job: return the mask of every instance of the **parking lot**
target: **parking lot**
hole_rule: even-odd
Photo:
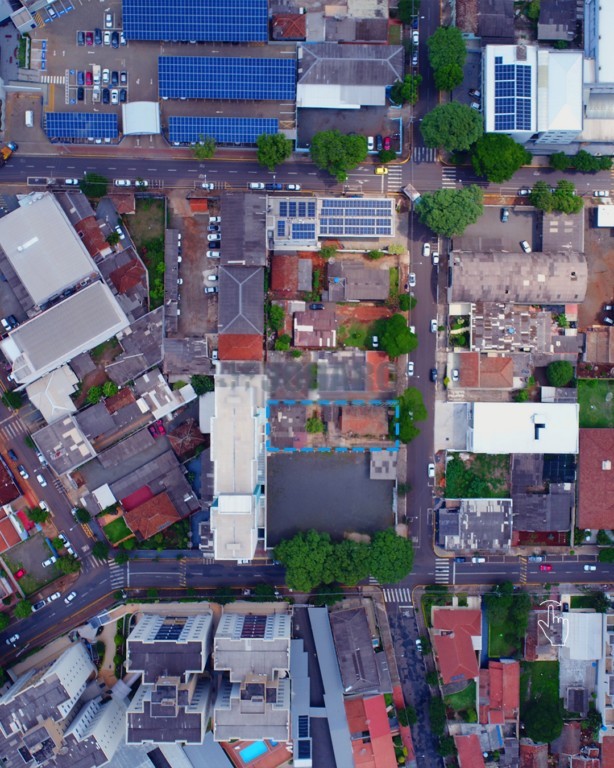
[[[393,524],[392,501],[393,481],[369,480],[369,454],[276,454],[269,457],[268,466],[267,545],[272,546],[302,530],[315,529],[328,532],[334,537],[340,539],[347,531],[371,534]]]
[[[476,251],[488,251],[492,250],[512,252],[523,252],[519,242],[527,240],[533,251],[541,251],[541,237],[539,225],[539,216],[534,209],[521,206],[507,206],[509,217],[506,223],[501,221],[502,206],[487,206],[479,220],[474,224],[469,226],[461,237],[454,237],[454,246],[455,250]]]
[[[366,136],[375,136],[390,137],[392,150],[400,152],[400,137],[402,132],[396,115],[390,116],[396,111],[380,107],[364,107],[359,110],[345,110],[301,109],[299,113],[297,147],[305,149],[309,147],[313,136],[318,132],[336,129],[343,133],[358,133]]]
[[[2,557],[14,573],[21,567],[27,572],[20,580],[20,584],[26,595],[34,594],[48,583],[62,575],[56,565],[43,567],[42,563],[53,555],[41,532],[18,544],[10,550],[10,554]]]

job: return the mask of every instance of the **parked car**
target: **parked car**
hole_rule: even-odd
[[[207,190],[213,190],[215,187],[214,183],[208,182],[205,182],[201,183],[201,188]]]
[[[585,564],[584,567],[584,571],[588,572],[589,571],[596,571],[596,565],[589,564]]]
[[[500,218],[503,223],[507,222],[509,218],[509,209],[505,207],[504,206],[501,210]]]
[[[106,29],[110,29],[113,28],[113,15],[111,11],[106,11],[104,15],[104,25]]]
[[[438,265],[440,260],[439,257],[439,253],[436,251],[434,251],[432,255],[432,263],[435,267],[436,266]]]
[[[387,151],[391,150],[391,146],[392,140],[390,136],[385,136],[383,142],[383,148],[386,152]]]
[[[210,224],[208,226],[208,232],[213,233],[219,233],[220,231],[220,225]]]
[[[206,257],[211,259],[212,258],[220,258],[220,254],[219,251],[214,251],[208,250],[206,253]]]
[[[61,596],[60,592],[55,592],[47,598],[47,602],[50,603],[56,600]]]
[[[20,475],[23,479],[29,479],[29,474],[26,470],[24,466],[20,464],[17,468]]]
[[[457,369],[453,369],[451,373],[451,378],[453,382],[458,382],[459,380],[459,370]]]
[[[543,564],[540,565],[539,570],[543,572],[551,572],[553,567],[552,564],[547,563]]]
[[[429,257],[431,252],[430,245],[428,242],[423,244],[422,255],[427,258]]]
[[[486,562],[486,558],[482,556],[476,556],[471,558],[471,562],[475,564],[479,564],[484,563]]]
[[[26,575],[26,572],[24,568],[19,568],[14,574],[15,578],[18,580],[22,578],[22,577]]]
[[[285,189],[289,191],[300,191],[301,189],[301,185],[299,184],[285,184]]]
[[[475,101],[471,103],[470,108],[479,111],[481,110],[481,106],[479,102],[475,102]]]
[[[126,46],[127,44],[127,40],[123,31],[122,29],[119,34],[119,41],[121,46]]]
[[[78,71],[77,72],[77,85],[81,86],[85,84],[85,75],[84,71],[80,70]]]
[[[410,274],[409,272],[408,284],[410,288],[412,288],[416,286],[416,277],[415,273],[411,272]]]
[[[218,293],[218,289],[217,286],[206,286],[204,289],[205,294],[214,294]]]
[[[38,473],[37,475],[36,473],[36,478],[41,487],[46,487],[47,483],[45,479],[42,475],[43,474]]]
[[[417,50],[413,52],[412,56],[412,60],[411,62],[413,67],[417,67],[419,62],[419,55]]]
[[[118,31],[113,31],[111,35],[111,44],[112,48],[117,49],[119,46],[119,35]]]
[[[72,591],[64,600],[65,603],[68,604],[73,601],[76,597],[77,596],[77,592],[76,591]]]
[[[432,319],[430,322],[430,330],[432,333],[436,333],[438,329],[438,326],[437,319]]]
[[[88,46],[92,46],[94,42],[94,38],[91,31],[87,31],[85,38],[87,47]]]
[[[109,104],[110,102],[110,92],[108,88],[103,88],[102,91],[102,103],[105,104]]]
[[[248,189],[253,190],[264,190],[265,188],[265,184],[260,182],[252,182],[248,183]]]
[[[371,345],[373,349],[377,349],[379,346],[379,339],[377,335],[373,335],[371,341]]]
[[[466,562],[466,558],[462,556],[458,556],[454,558],[454,562],[457,563],[464,563]]]
[[[210,225],[215,224],[220,224],[221,222],[221,216],[211,216],[209,219],[209,223]]]
[[[324,309],[324,304],[322,303],[312,303],[309,305],[309,309],[315,311]]]
[[[207,280],[211,282],[217,282],[218,280],[218,275],[216,274],[212,274],[207,276]]]
[[[477,89],[469,89],[468,93],[470,97],[477,98],[481,98],[481,91]]]
[[[46,501],[45,500],[41,500],[38,502],[38,506],[45,511],[48,512],[50,511],[49,507]]]
[[[610,192],[607,190],[596,190],[593,192],[593,196],[597,197],[606,198],[610,196]]]
[[[529,562],[534,562],[539,563],[544,561],[544,556],[540,555],[532,555],[527,558]]]
[[[430,463],[429,462],[427,472],[428,470],[428,478],[431,479],[435,477],[435,467],[434,463]]]
[[[17,633],[10,637],[10,638],[6,639],[6,644],[15,646],[17,641],[18,641],[20,637],[21,636]]]
[[[407,375],[409,376],[413,376],[414,374],[414,361],[409,360],[407,364]]]
[[[12,461],[16,462],[19,460],[18,459],[17,455],[13,449],[9,448],[7,452],[9,457]]]
[[[368,136],[367,139],[368,151],[370,152],[375,150],[375,138],[372,136]]]
[[[532,252],[532,249],[528,241],[524,240],[520,242],[520,245],[523,251],[528,254]]]
[[[117,179],[114,181],[114,185],[120,187],[130,187],[131,185],[131,181],[126,179]]]
[[[92,72],[88,71],[85,74],[85,85],[88,86],[92,86],[93,84],[93,77]]]
[[[103,35],[103,41],[105,46],[110,46],[111,44],[111,34],[109,31],[105,31]]]
[[[84,46],[85,44],[85,35],[84,31],[79,30],[78,32],[77,30],[77,45],[80,46]]]
[[[41,563],[43,567],[48,567],[52,565],[57,562],[57,557],[52,555],[51,557]]]
[[[265,184],[265,188],[270,191],[278,191],[283,189],[283,185],[280,183],[275,182],[273,183],[267,183]]]
[[[113,89],[112,91],[111,89],[111,104],[114,105],[118,105],[119,101],[119,93],[117,89]]]
[[[128,80],[127,73],[126,71],[121,71],[119,77],[119,81],[120,85],[124,86],[127,85]]]
[[[379,134],[375,136],[376,149],[379,153],[383,148],[383,137]]]
[[[437,368],[431,368],[430,371],[430,380],[434,383],[436,383],[438,379],[438,373]]]
[[[102,31],[99,27],[94,30],[94,41],[96,45],[101,45],[103,41]],[[91,35],[91,32],[87,34]]]
[[[518,190],[518,196],[522,197],[527,196],[531,194],[531,189],[529,188],[522,188]]]
[[[136,187],[145,188],[149,186],[149,182],[148,180],[140,179],[136,179],[134,183],[135,188]],[[181,247],[181,242],[180,242],[179,243],[179,247]],[[120,102],[121,100],[121,91],[120,93]],[[180,238],[179,236],[179,242]],[[122,91],[124,90],[123,88]]]
[[[417,47],[419,44],[419,33],[417,29],[412,30],[412,44]]]
[[[36,612],[42,608],[47,604],[45,600],[44,599],[39,601],[32,605],[32,612]]]

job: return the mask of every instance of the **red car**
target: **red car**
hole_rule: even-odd
[[[92,86],[93,84],[93,77],[92,72],[88,71],[85,74],[85,85],[88,86]]]
[[[384,150],[390,150],[391,148],[391,138],[390,136],[386,136],[383,141],[383,144]]]
[[[158,420],[155,425],[157,429],[158,434],[162,435],[166,435],[166,430],[162,421]]]
[[[550,564],[543,564],[541,565],[540,566],[540,571],[548,572],[552,571],[552,565]]]
[[[87,32],[86,33],[86,45],[88,46],[92,46],[94,42],[93,32],[89,31]]]
[[[26,575],[26,571],[22,568],[20,568],[14,575],[16,579],[19,579]]]

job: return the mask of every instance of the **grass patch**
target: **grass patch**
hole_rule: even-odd
[[[90,351],[90,355],[94,362],[99,362],[108,350],[110,352],[116,350],[121,351],[119,342],[116,337],[112,337],[112,338],[96,346]]]
[[[509,483],[510,469],[510,455],[497,455],[473,454],[464,462],[459,456],[455,456],[446,464],[446,498],[508,498],[510,493]]]
[[[494,659],[515,657],[519,649],[517,645],[509,642],[505,636],[507,629],[505,622],[494,622],[489,618],[488,645],[488,651],[489,657]]]
[[[398,303],[399,287],[399,271],[397,267],[393,267],[389,269],[389,303]]]
[[[19,68],[30,69],[30,36],[26,33],[21,35],[19,39],[18,51],[17,55]]]
[[[362,349],[366,348],[368,329],[367,325],[355,322],[349,325],[343,325],[339,328],[338,335],[339,343],[347,347],[354,347]]]
[[[593,598],[589,595],[580,595],[576,596],[571,596],[571,608],[579,608],[593,609]]]
[[[473,679],[467,687],[457,693],[446,696],[444,700],[446,707],[453,709],[462,719],[468,722],[477,722],[476,701],[476,685]]]
[[[422,610],[425,623],[429,628],[432,627],[431,618],[431,608],[434,606],[451,606],[453,603],[453,596],[447,592],[446,588],[440,589],[436,584],[435,588],[429,589],[427,588],[422,598]]]
[[[579,405],[580,403],[580,428],[614,428],[614,379],[580,379],[577,383]]]
[[[163,200],[148,198],[136,199],[135,214],[130,217],[127,224],[131,236],[148,270],[150,290],[150,310],[162,305],[164,298],[164,249],[165,209]]]
[[[555,661],[545,662],[521,662],[520,691],[521,706],[532,700],[538,700],[547,699],[558,702],[559,698],[559,663]]]
[[[113,544],[114,544],[124,539],[132,534],[132,533],[124,521],[123,517],[118,517],[117,519],[104,526],[103,530],[108,540]]]

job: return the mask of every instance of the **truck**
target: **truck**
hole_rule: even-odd
[[[94,86],[100,86],[101,80],[101,66],[98,64],[93,64],[92,66],[93,82]]]
[[[421,195],[416,189],[413,185],[408,183],[402,190],[406,197],[407,197],[411,200],[414,207],[420,199]]]
[[[0,165],[4,165],[4,164],[18,148],[18,145],[14,142],[7,142],[0,150]]]

